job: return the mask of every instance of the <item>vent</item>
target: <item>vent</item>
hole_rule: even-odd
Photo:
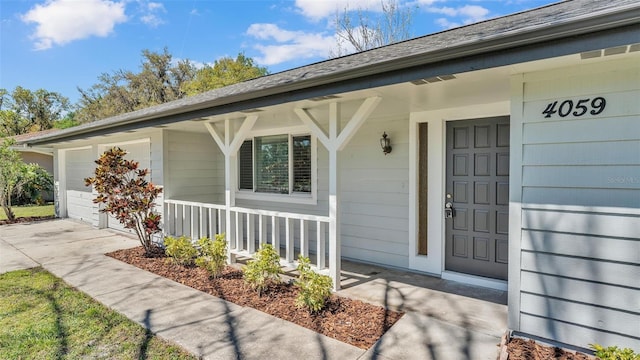
[[[627,46],[619,46],[621,47],[617,47],[609,48],[604,50],[604,55],[607,56],[621,54],[626,53],[627,49]]]
[[[613,47],[602,50],[597,50],[580,53],[581,60],[596,58],[604,56],[608,56],[634,52],[640,51],[640,44],[631,44],[633,45],[628,45]]]
[[[326,100],[335,99],[339,98],[339,96],[335,95],[329,95],[325,96],[322,96],[311,98],[309,100],[317,102]]]
[[[455,75],[450,74],[448,75],[442,75],[430,78],[418,79],[410,82],[413,84],[416,85],[421,85],[438,82],[451,80],[456,79]]]
[[[584,52],[580,54],[582,60],[594,58],[597,58],[601,56],[602,52],[601,50],[598,50],[594,51]]]

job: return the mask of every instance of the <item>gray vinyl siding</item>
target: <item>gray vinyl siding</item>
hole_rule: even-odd
[[[373,115],[356,134],[344,150],[340,153],[341,209],[341,227],[342,257],[402,268],[409,268],[409,212],[407,204],[409,203],[409,147],[408,142],[409,127],[408,114],[400,114],[396,116],[391,115],[377,116]],[[384,155],[380,146],[379,140],[383,132],[387,132],[391,140],[393,149],[390,154]]]
[[[165,176],[168,184],[165,188],[165,198],[224,204],[224,157],[211,136],[207,133],[195,133],[175,131],[165,131],[166,141],[168,148],[166,152],[166,158],[167,167]]]
[[[602,63],[562,72],[557,70],[548,74],[525,75],[522,132],[522,204],[520,244],[521,252],[519,331],[581,347],[596,343],[640,349],[640,240],[640,101],[640,71],[637,66],[615,66]],[[572,116],[544,118],[541,113],[549,102],[558,100],[592,98],[597,96],[607,98],[607,106],[601,115]]]

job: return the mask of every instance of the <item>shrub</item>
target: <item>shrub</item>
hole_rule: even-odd
[[[248,261],[246,266],[243,267],[243,277],[246,283],[258,292],[259,296],[261,296],[264,290],[272,283],[276,283],[280,282],[279,274],[283,273],[280,267],[280,256],[271,244],[263,244],[256,253],[254,259]]]
[[[187,266],[193,265],[194,259],[198,254],[198,252],[191,240],[191,239],[185,236],[181,236],[177,238],[169,236],[164,239],[165,252],[172,260],[175,263]]]
[[[595,356],[603,360],[640,360],[640,354],[636,354],[632,349],[628,348],[621,349],[616,346],[610,346],[606,348],[598,344],[590,344],[590,347],[595,350]]]
[[[200,249],[200,253],[195,261],[196,265],[207,270],[214,278],[218,277],[222,272],[226,264],[227,256],[227,244],[224,234],[215,234],[215,240],[212,240],[206,237],[201,238],[198,242]]]
[[[147,180],[149,169],[139,169],[139,162],[124,159],[127,152],[117,147],[104,152],[96,162],[97,166],[94,172],[94,177],[84,179],[87,186],[92,185],[98,195],[92,202],[106,204],[100,211],[113,215],[125,228],[133,229],[145,250],[146,255],[151,256],[155,247],[152,241],[152,235],[160,232],[160,215],[154,211],[156,199],[163,190]]]
[[[296,284],[300,289],[299,294],[296,299],[296,305],[299,307],[305,307],[313,313],[320,311],[326,306],[326,303],[332,292],[332,279],[328,276],[319,274],[311,270],[309,257],[298,256],[298,264],[297,269],[300,274]]]

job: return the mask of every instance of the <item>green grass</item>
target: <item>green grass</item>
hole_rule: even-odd
[[[171,344],[153,335],[142,327],[69,286],[60,279],[40,268],[0,274],[0,359],[197,359],[181,348]]]
[[[54,215],[54,205],[45,205],[41,206],[17,206],[11,207],[16,217],[25,217],[50,216]],[[5,220],[7,219],[6,215],[0,207],[0,220]]]

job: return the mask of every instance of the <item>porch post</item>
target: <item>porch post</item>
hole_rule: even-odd
[[[329,104],[329,135],[325,133],[310,113],[304,109],[298,108],[294,110],[300,119],[327,149],[329,153],[329,268],[330,276],[333,280],[334,290],[340,290],[341,256],[340,219],[340,186],[339,181],[340,177],[339,152],[344,149],[360,127],[381,101],[381,97],[371,97],[364,100],[356,112],[347,123],[344,129],[340,129],[340,122],[339,103],[333,102]]]
[[[337,139],[339,119],[339,113],[338,104],[334,102],[330,104],[329,127],[329,137],[331,144],[328,149],[329,153],[329,216],[330,220],[329,231],[329,272],[334,284],[334,290],[340,290],[341,256],[339,197],[339,180],[338,147],[336,143]]]
[[[234,137],[234,130],[229,119],[224,119],[224,134],[220,134],[214,125],[208,122],[203,123],[219,147],[223,154],[225,159],[225,221],[224,230],[228,244],[231,244],[234,228],[232,223],[235,218],[231,213],[231,209],[235,204],[235,185],[236,179],[235,164],[237,153],[245,138],[254,125],[259,116],[252,115],[245,118]],[[227,253],[230,264],[233,259],[229,245]]]
[[[231,232],[231,223],[232,219],[231,212],[231,207],[233,206],[234,198],[233,200],[234,195],[232,181],[232,174],[231,170],[232,166],[232,151],[230,151],[231,139],[231,125],[229,119],[225,119],[224,126],[225,126],[224,149],[223,151],[225,159],[225,233],[227,244],[230,244],[232,235]],[[227,253],[227,262],[232,263],[233,258],[231,255],[231,251],[230,246],[228,246]]]

